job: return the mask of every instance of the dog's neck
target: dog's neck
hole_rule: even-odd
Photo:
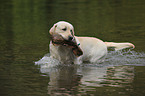
[[[50,47],[51,47],[50,52],[51,56],[56,59],[60,61],[61,63],[66,64],[72,64],[74,60],[76,57],[73,52],[71,48],[69,48],[66,46],[61,45],[53,44],[51,40]]]

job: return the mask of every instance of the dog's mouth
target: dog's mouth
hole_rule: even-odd
[[[60,45],[65,46],[72,49],[72,53],[73,52],[75,56],[79,56],[83,55],[83,52],[79,46],[79,43],[78,45],[76,41],[74,37],[72,40],[67,40],[62,37],[63,36],[57,35],[52,35],[52,43],[55,45]]]

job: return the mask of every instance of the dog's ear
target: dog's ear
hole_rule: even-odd
[[[52,36],[55,32],[55,30],[57,26],[55,23],[53,26],[49,31],[49,32]]]

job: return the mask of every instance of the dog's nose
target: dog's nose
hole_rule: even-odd
[[[68,39],[70,41],[74,38],[71,36],[69,36]]]

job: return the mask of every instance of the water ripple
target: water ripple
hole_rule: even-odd
[[[89,66],[93,67],[97,66],[95,67],[102,66],[115,66],[126,65],[141,66],[145,66],[145,53],[143,52],[138,52],[130,50],[123,50],[119,51],[109,51],[107,56],[105,60],[103,61],[105,62],[93,64],[87,63],[88,64],[83,63],[85,64],[81,64],[81,66]],[[47,53],[43,58],[36,62],[35,63],[35,64],[40,66],[42,68],[54,67],[60,65],[60,62],[58,60],[51,58],[49,53]]]

